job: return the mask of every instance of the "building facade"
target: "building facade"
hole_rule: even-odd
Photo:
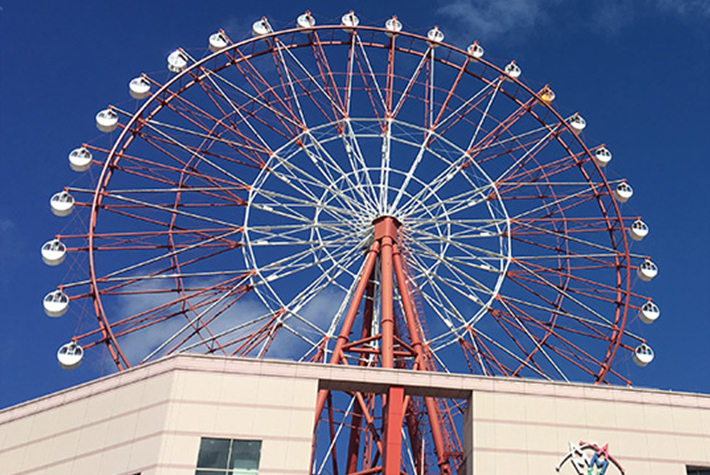
[[[582,474],[705,475],[710,473],[710,396],[653,390],[393,370],[186,355],[177,355],[0,411],[0,475],[52,474],[159,475],[211,475],[228,473],[238,475],[308,475],[316,398],[319,388],[349,391],[384,392],[391,385],[403,386],[406,394],[469,399],[464,428],[467,475]]]

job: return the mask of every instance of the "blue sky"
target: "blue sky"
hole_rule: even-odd
[[[67,165],[66,156],[71,149],[98,136],[93,121],[94,114],[108,104],[126,100],[126,83],[142,71],[165,77],[165,56],[177,46],[203,48],[209,34],[222,27],[234,41],[248,36],[251,22],[266,14],[275,28],[290,27],[298,14],[310,9],[320,24],[339,22],[339,16],[353,7],[364,24],[379,25],[396,13],[407,30],[424,33],[436,23],[446,34],[446,40],[461,47],[479,39],[486,49],[486,58],[501,66],[513,59],[523,68],[523,80],[535,89],[549,82],[557,94],[556,106],[565,112],[581,111],[588,123],[584,139],[591,143],[605,143],[615,152],[609,175],[627,178],[636,191],[625,213],[642,216],[652,229],[642,248],[660,267],[659,277],[642,289],[661,307],[662,318],[642,331],[656,352],[656,360],[642,371],[629,364],[628,374],[637,386],[710,393],[710,80],[710,2],[698,0],[602,0],[595,2],[552,0],[511,0],[504,2],[457,0],[449,2],[361,1],[347,5],[334,2],[254,2],[120,2],[0,2],[0,408],[71,386],[102,374],[96,365],[72,372],[63,371],[56,365],[55,350],[74,332],[72,319],[50,320],[42,313],[41,297],[56,286],[66,269],[46,267],[40,260],[39,247],[61,229],[62,223],[49,212],[48,197],[77,178]]]

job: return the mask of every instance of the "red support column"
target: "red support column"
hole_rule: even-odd
[[[385,435],[383,466],[382,475],[400,475],[401,459],[402,430],[404,419],[405,410],[404,403],[404,388],[400,386],[390,386],[388,392],[386,412]]]
[[[398,288],[402,302],[413,349],[417,355],[417,359],[419,363],[418,370],[423,371],[428,370],[424,356],[424,352],[419,335],[419,331],[415,313],[412,304],[412,299],[407,284],[403,266],[401,256],[397,247],[395,247],[394,260],[394,270],[397,278]],[[442,475],[450,473],[450,468],[445,453],[445,445],[442,430],[442,422],[436,400],[428,396],[425,400],[425,405],[432,433],[432,437],[439,467]]]
[[[381,343],[382,363],[382,367],[387,368],[394,368],[394,329],[393,284],[392,248],[393,243],[391,238],[387,236],[382,238],[381,259],[380,266],[381,264],[381,325],[382,339]]]
[[[379,249],[379,241],[374,241],[368,253],[364,266],[363,271],[355,291],[335,347],[331,359],[330,364],[338,364],[342,354],[342,348],[347,342],[366,288],[372,274]],[[320,390],[317,399],[317,403],[315,415],[315,424],[316,426],[324,407],[328,391],[326,390]]]

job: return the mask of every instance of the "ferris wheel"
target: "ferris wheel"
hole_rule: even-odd
[[[648,257],[631,250],[650,230],[639,217],[625,217],[621,211],[634,192],[625,180],[610,180],[604,172],[613,155],[604,145],[584,143],[585,120],[579,113],[563,116],[552,106],[556,96],[548,85],[537,92],[521,82],[522,69],[514,61],[500,67],[487,61],[478,42],[463,50],[445,43],[443,31],[435,27],[423,35],[406,32],[395,16],[380,27],[364,26],[352,11],[336,25],[318,26],[309,12],[299,17],[294,28],[275,31],[265,17],[253,24],[252,38],[233,43],[223,30],[211,35],[205,51],[176,50],[166,58],[171,75],[165,82],[143,74],[128,83],[132,101],[98,112],[95,123],[106,139],[78,147],[69,154],[70,166],[83,176],[50,199],[53,212],[70,220],[65,231],[42,246],[42,257],[49,266],[72,260],[72,273],[43,300],[48,316],[77,315],[77,334],[57,352],[61,367],[76,368],[88,351],[104,348],[119,370],[185,352],[501,376],[630,384],[614,363],[630,359],[644,367],[654,356],[644,338],[630,331],[632,320],[652,323],[661,314],[657,305],[633,289],[637,281],[651,281],[659,270]],[[424,400],[421,408],[441,474],[457,472],[457,452],[446,402]],[[423,462],[412,442],[409,455],[412,473],[422,473]],[[359,402],[351,394],[340,411],[343,421]],[[314,473],[327,473],[328,454],[314,461]],[[318,398],[318,418],[332,399],[325,392]]]

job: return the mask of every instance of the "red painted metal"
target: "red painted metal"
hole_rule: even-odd
[[[388,391],[386,409],[385,424],[383,464],[383,475],[400,475],[401,458],[402,430],[405,415],[404,394],[404,388],[400,386],[390,386]]]

